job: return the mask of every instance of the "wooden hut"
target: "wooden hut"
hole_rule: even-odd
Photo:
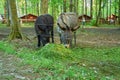
[[[113,14],[109,15],[111,16],[106,17],[106,21],[110,24],[114,23],[114,25],[117,21],[118,16],[117,16]]]
[[[87,15],[83,14],[84,15],[80,15],[78,18],[81,23],[83,20],[83,19],[87,22],[88,22],[93,18]]]
[[[105,24],[106,22],[105,18],[99,18],[99,23],[101,24]]]
[[[26,22],[35,22],[35,20],[36,20],[38,16],[32,14],[28,14],[20,17],[20,21],[21,23]]]

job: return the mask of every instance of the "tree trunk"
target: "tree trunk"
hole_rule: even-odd
[[[66,0],[63,0],[63,12],[66,12]]]
[[[17,38],[22,39],[22,35],[20,31],[20,24],[17,18],[17,14],[16,5],[16,1],[14,0],[8,0],[9,6],[10,20],[10,25],[12,29],[10,34],[9,35],[8,39],[11,40],[16,39]]]
[[[92,19],[93,10],[92,6],[93,4],[93,0],[91,0],[90,3],[90,15]]]
[[[4,19],[7,19],[3,21],[3,23],[7,23],[7,26],[10,26],[9,13],[9,11],[8,0],[6,0],[4,7]]]
[[[101,4],[102,0],[100,0],[99,3],[99,7],[98,14],[96,20],[96,26],[98,26],[98,21],[101,15]]]
[[[85,5],[85,13],[87,16],[87,0],[83,1],[85,2],[84,7]]]
[[[44,14],[48,13],[48,1],[50,0],[41,0],[41,14]]]
[[[69,7],[71,13],[73,10],[73,0],[70,0],[70,9]]]
[[[77,0],[76,3],[76,12],[78,16],[78,9],[79,1]]]
[[[28,14],[27,7],[27,0],[25,0],[25,14],[27,15]],[[25,19],[26,23],[28,19],[27,18],[27,17],[25,17],[26,21]]]
[[[102,12],[102,16],[100,17],[104,18],[105,8],[104,10],[105,6],[105,1],[103,1]]]
[[[120,25],[120,0],[119,0],[119,4],[118,7],[119,5],[118,14],[118,21]]]
[[[114,9],[114,13],[116,16],[116,11],[117,9],[115,4]],[[114,0],[115,3],[118,1]]]
[[[106,17],[110,16],[108,14],[109,11],[108,8],[108,0],[107,0],[107,4],[105,5],[107,5],[106,10]],[[106,22],[109,24],[107,20]]]
[[[110,9],[109,14],[111,17],[111,0],[110,0],[109,7],[110,5],[109,11]]]
[[[105,10],[106,0],[104,0],[103,3],[102,8],[102,12],[100,13],[102,13],[101,17],[104,18],[105,18]]]
[[[96,11],[96,21],[97,19],[98,8],[97,4],[98,0],[96,0],[96,9],[95,7]]]
[[[77,0],[74,0],[74,12],[78,13],[76,12],[77,10],[76,11],[77,4]]]
[[[39,17],[39,3],[37,3],[37,14]]]
[[[51,7],[51,11],[53,17],[54,15],[54,5],[52,4]],[[52,1],[53,0],[50,0],[50,4]]]
[[[84,12],[84,0],[82,2],[82,9],[81,10],[82,14],[86,14]]]

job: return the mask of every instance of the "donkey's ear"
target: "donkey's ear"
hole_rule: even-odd
[[[79,28],[81,27],[79,26],[77,26],[73,28],[72,27],[71,31],[75,31]]]
[[[64,31],[67,29],[63,27],[58,23],[57,24],[60,28],[61,29]]]
[[[45,29],[45,27],[41,27],[40,25],[37,25],[39,30],[42,31],[46,30]]]

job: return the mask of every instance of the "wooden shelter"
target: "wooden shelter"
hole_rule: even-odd
[[[114,23],[118,22],[117,21],[118,16],[117,16],[113,14],[109,15],[111,16],[106,17],[106,21],[111,24]]]
[[[36,20],[38,16],[32,14],[28,14],[20,17],[20,21],[21,23],[24,22],[35,22],[35,20]]]
[[[81,14],[78,18],[81,23],[84,19],[87,23],[88,22],[93,18],[85,14],[82,15]]]
[[[106,22],[105,18],[99,18],[99,23],[101,24],[105,24]]]

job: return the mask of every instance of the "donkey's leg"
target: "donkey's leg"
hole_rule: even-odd
[[[54,43],[54,34],[53,27],[51,33],[52,43]]]
[[[74,32],[74,44],[76,47],[76,32]]]
[[[62,43],[62,38],[61,33],[59,33],[60,43],[61,45]]]
[[[38,41],[38,45],[36,46],[40,47],[41,45],[41,39],[40,35],[37,35]]]

